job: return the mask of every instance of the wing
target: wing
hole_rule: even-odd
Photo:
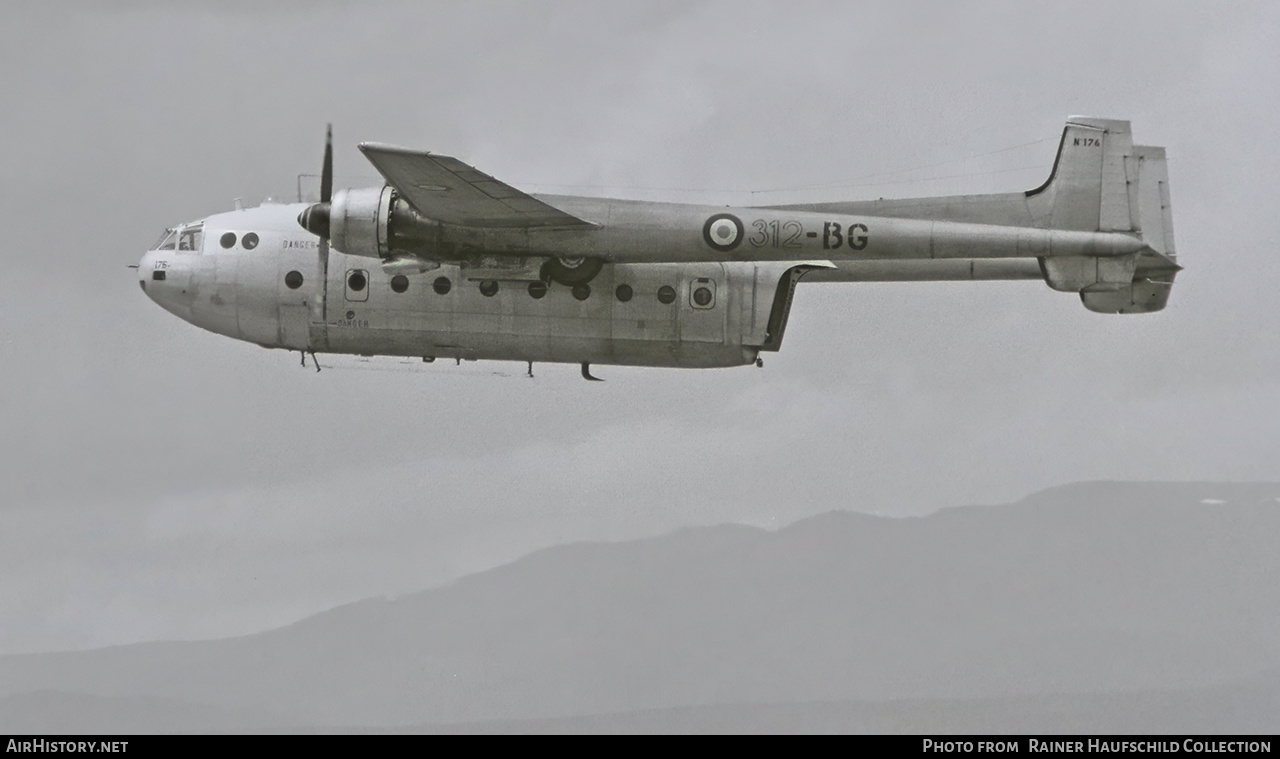
[[[454,158],[375,143],[362,143],[358,147],[390,184],[422,215],[446,224],[494,228],[549,227],[589,227],[594,225],[542,202]]]

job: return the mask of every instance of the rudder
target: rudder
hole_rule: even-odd
[[[1164,147],[1134,146],[1125,171],[1131,179],[1129,183],[1130,210],[1135,221],[1132,229],[1139,233],[1147,248],[1137,258],[1134,275],[1131,284],[1109,291],[1080,291],[1082,301],[1089,310],[1102,313],[1148,313],[1161,310],[1166,306],[1177,272],[1181,269],[1176,260],[1166,154]]]

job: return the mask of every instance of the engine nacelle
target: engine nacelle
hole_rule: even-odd
[[[371,257],[387,260],[399,254],[407,254],[424,258],[437,258],[439,251],[439,224],[418,215],[389,185],[379,188],[341,189],[334,194],[330,208],[330,243],[334,249],[345,254]]]
[[[330,209],[330,243],[334,249],[345,254],[381,258],[390,258],[389,222],[390,210],[393,191],[390,187],[337,190],[333,197]]]

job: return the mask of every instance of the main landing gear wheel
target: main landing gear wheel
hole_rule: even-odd
[[[569,286],[588,283],[602,270],[604,260],[595,258],[549,258],[542,266],[540,270],[540,277],[545,282],[553,281],[559,284]]]

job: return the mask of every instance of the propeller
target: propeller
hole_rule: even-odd
[[[320,201],[304,209],[298,216],[298,222],[303,228],[319,237],[317,263],[318,283],[311,304],[311,331],[309,347],[317,372],[321,369],[315,354],[317,349],[326,350],[328,346],[326,324],[327,318],[326,285],[328,274],[330,223],[333,175],[332,125],[327,124],[321,181],[321,192]]]
[[[321,190],[320,201],[303,210],[298,217],[299,224],[308,231],[327,241],[330,236],[330,215],[332,192],[333,170],[332,125],[328,124],[326,132],[326,138],[321,179]]]

